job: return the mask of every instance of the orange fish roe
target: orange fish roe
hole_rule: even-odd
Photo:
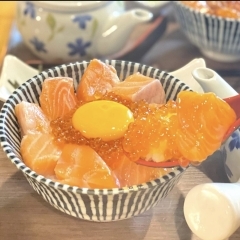
[[[178,121],[173,118],[177,118],[176,105],[175,101],[169,101],[166,105],[162,106],[156,105],[145,105],[140,107],[138,115],[135,119],[134,123],[130,125],[128,130],[125,134],[123,142],[123,147],[126,152],[128,156],[131,160],[136,161],[139,159],[144,158],[145,160],[164,161],[168,159],[180,159],[182,156],[176,147],[176,138],[175,138],[178,126]],[[184,159],[181,160],[184,162]]]
[[[149,104],[144,101],[134,102],[122,98],[112,93],[106,94],[102,99],[115,101],[126,106],[132,111],[134,118],[134,122],[130,123],[127,130],[122,138],[110,141],[104,141],[99,138],[93,139],[88,139],[81,135],[81,133],[72,126],[72,117],[75,110],[66,116],[51,122],[53,134],[58,141],[62,142],[87,145],[93,148],[107,164],[111,164],[115,161],[119,161],[124,154],[132,161],[142,160],[160,162],[171,160],[177,160],[181,166],[187,166],[190,162],[200,162],[207,158],[220,144],[224,133],[234,120],[236,118],[235,114],[228,104],[222,100],[217,98],[214,94],[207,94],[203,95],[191,92],[179,92],[177,101],[170,100],[165,105],[153,104]],[[203,114],[209,110],[210,105],[212,109],[208,116]],[[218,123],[217,127],[212,128],[212,122]],[[217,115],[227,116],[224,120]],[[195,121],[195,118],[201,120],[200,122]],[[209,136],[208,132],[213,132]],[[202,116],[206,117],[202,120]]]
[[[181,165],[188,165],[188,161],[185,160],[176,148],[175,137],[177,130],[177,119],[175,122],[172,118],[176,118],[176,103],[173,101],[169,101],[166,105],[150,104],[144,101],[134,102],[125,99],[113,93],[108,93],[101,98],[107,100],[111,100],[122,104],[128,107],[133,113],[135,121],[129,125],[129,128],[123,138],[106,142],[100,139],[101,138],[91,139],[85,138],[80,132],[73,127],[72,122],[72,117],[77,108],[72,111],[63,118],[59,118],[51,122],[52,132],[56,139],[61,142],[87,145],[91,147],[104,159],[107,164],[111,164],[114,161],[118,161],[124,154],[132,161],[136,161],[141,158],[145,158],[147,156],[146,160],[163,161],[167,159],[178,159]]]
[[[106,142],[100,139],[101,138],[91,139],[85,138],[80,132],[73,127],[72,122],[72,117],[74,113],[79,106],[83,104],[81,101],[81,104],[67,115],[61,118],[51,121],[52,132],[55,137],[56,141],[75,144],[79,144],[87,145],[91,147],[104,159],[106,163],[111,163],[111,161],[115,161],[121,159],[119,158],[123,156],[122,139],[123,138],[119,139]],[[107,100],[111,100],[122,104],[128,107],[133,113],[136,117],[137,111],[138,113],[140,103],[138,104],[120,97],[113,93],[109,93],[105,95],[100,99]]]
[[[221,143],[221,138],[228,127],[234,120],[235,115],[227,103],[226,103],[212,94],[207,94],[203,95],[190,92],[179,92],[177,101],[170,100],[165,105],[153,104],[149,104],[145,101],[134,102],[122,98],[112,93],[106,94],[102,99],[115,101],[126,106],[132,111],[134,118],[134,122],[130,123],[127,130],[122,138],[110,141],[104,141],[98,138],[94,139],[88,139],[81,135],[81,133],[72,126],[72,117],[75,110],[63,118],[51,122],[52,131],[57,140],[68,143],[83,144],[91,147],[105,160],[107,164],[120,160],[123,155],[126,155],[132,162],[141,159],[148,161],[162,162],[170,160],[177,160],[181,166],[189,165],[189,161],[194,162],[200,162],[207,158]],[[218,113],[227,116],[224,120],[218,117]],[[210,111],[208,106],[212,106],[211,113],[205,116],[204,113]],[[217,127],[212,128],[212,122],[218,123]],[[203,115],[206,120],[201,120]],[[200,122],[194,120],[199,118]]]
[[[75,109],[64,117],[51,122],[52,132],[56,139],[61,142],[62,141],[68,143],[89,145],[91,147],[104,159],[107,164],[111,164],[113,161],[117,161],[125,154],[131,161],[135,161],[139,159],[147,156],[147,160],[162,161],[169,159],[180,159],[181,165],[187,165],[189,162],[184,159],[176,148],[175,137],[177,129],[177,121],[172,121],[176,116],[176,104],[174,101],[170,101],[165,105],[149,104],[144,101],[134,102],[125,99],[113,93],[108,93],[102,97],[102,99],[114,101],[122,104],[128,107],[133,113],[135,121],[129,125],[129,128],[123,138],[106,142],[99,138],[93,139],[87,139],[77,130],[72,126],[72,117],[76,109]]]

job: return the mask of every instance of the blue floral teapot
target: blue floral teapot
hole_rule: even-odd
[[[17,25],[24,42],[29,49],[42,60],[49,63],[81,61],[95,58],[105,57],[114,54],[123,48],[131,33],[134,27],[138,24],[149,21],[152,17],[152,13],[143,9],[133,9],[125,12],[123,1],[22,1],[17,3]]]

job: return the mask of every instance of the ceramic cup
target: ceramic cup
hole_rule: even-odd
[[[240,183],[208,183],[196,186],[190,190],[185,199],[184,206],[184,213],[186,221],[189,227],[192,231],[196,235],[203,240],[223,240],[229,237],[239,228],[240,224]]]
[[[124,1],[44,1],[21,1],[17,3],[17,26],[27,47],[37,56],[46,62],[53,63],[63,62],[63,63],[76,61],[89,60],[93,58],[105,57],[115,53],[122,49],[136,25],[151,20],[154,14],[144,9],[136,8],[125,12]]]

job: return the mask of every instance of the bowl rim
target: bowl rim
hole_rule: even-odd
[[[205,16],[209,18],[216,19],[229,22],[239,22],[240,24],[240,18],[238,19],[226,17],[226,18],[219,16],[207,13],[203,13],[198,10],[195,9],[186,5],[180,1],[173,1],[173,3],[174,3],[181,6],[182,7],[191,12],[194,12],[195,14],[199,14],[203,16]]]
[[[14,99],[18,92],[23,92],[21,91],[26,89],[24,88],[32,83],[36,83],[39,79],[38,77],[42,78],[42,82],[47,78],[46,75],[52,71],[69,67],[74,67],[79,65],[89,64],[89,61],[82,61],[80,62],[76,61],[76,62],[65,64],[59,65],[45,70],[41,72],[29,79],[18,87],[9,97],[5,103],[4,103],[0,112],[0,144],[8,159],[24,174],[26,178],[29,177],[34,180],[38,182],[58,190],[63,190],[69,192],[80,194],[93,195],[113,195],[139,191],[140,190],[148,189],[167,182],[180,175],[188,169],[189,165],[185,167],[178,167],[172,168],[172,171],[162,176],[151,181],[146,182],[129,186],[118,188],[93,189],[89,188],[82,188],[65,184],[52,180],[37,173],[28,167],[23,162],[20,157],[20,150],[19,153],[19,158],[17,155],[12,149],[12,148],[8,142],[6,136],[4,132],[4,119],[6,115],[9,104],[13,107],[17,104]],[[182,83],[191,91],[190,87],[186,84],[173,76],[167,72],[161,70],[144,64],[129,61],[119,60],[101,60],[104,62],[111,65],[114,61],[115,65],[124,63],[125,67],[131,64],[137,64],[145,69],[150,69],[157,72],[162,73],[174,80]]]

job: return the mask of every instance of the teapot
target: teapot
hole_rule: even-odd
[[[50,63],[62,63],[89,60],[93,58],[99,58],[109,56],[121,50],[127,41],[135,26],[142,23],[150,21],[154,15],[151,12],[140,8],[136,8],[126,11],[124,5],[124,1],[19,1],[17,4],[17,26],[25,44],[34,54],[45,62]]]

